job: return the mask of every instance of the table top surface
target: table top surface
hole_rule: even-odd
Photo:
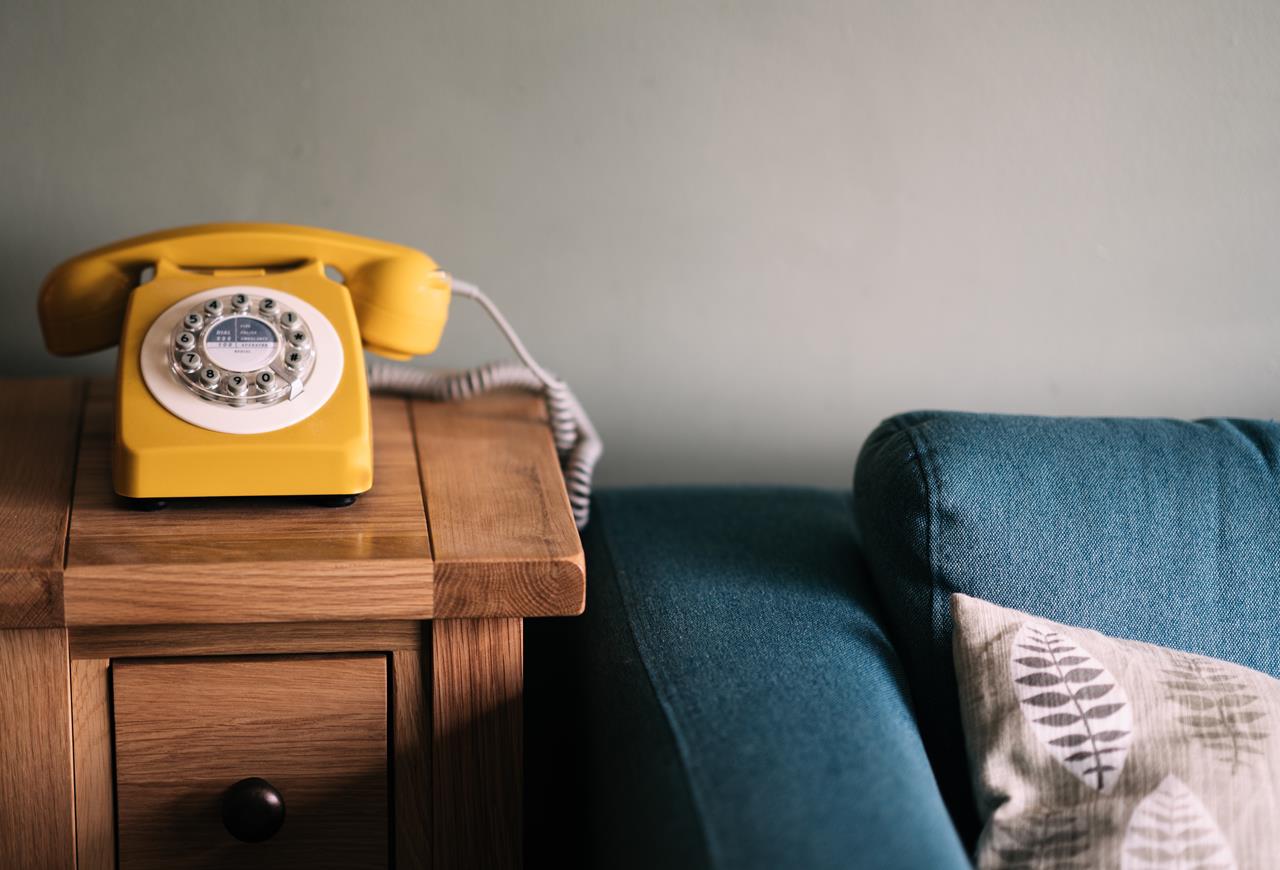
[[[373,396],[374,487],[349,508],[322,508],[300,498],[179,499],[156,513],[130,510],[116,499],[110,481],[113,387],[102,380],[0,380],[0,614],[0,627],[291,622],[565,615],[581,613],[586,592],[583,554],[540,398],[522,394],[500,393],[460,403],[433,403],[383,395]]]

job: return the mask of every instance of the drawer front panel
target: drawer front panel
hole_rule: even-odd
[[[121,870],[144,868],[252,868],[385,867],[388,863],[388,818],[387,663],[384,655],[361,655],[118,661],[112,664],[119,857]],[[233,837],[222,820],[224,796],[230,786],[251,776],[268,781],[284,802],[284,821],[277,832],[262,842],[246,843]]]

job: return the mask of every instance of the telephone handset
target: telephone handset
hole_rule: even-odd
[[[399,360],[435,351],[447,318],[451,280],[426,254],[408,247],[323,229],[281,224],[249,223],[215,223],[161,231],[124,240],[83,253],[61,264],[47,277],[40,294],[39,313],[48,349],[57,355],[75,355],[104,349],[118,343],[127,302],[145,270],[174,271],[229,275],[287,270],[310,261],[334,267],[344,276],[359,322],[365,348]]]
[[[174,497],[250,495],[317,495],[348,503],[372,485],[371,429],[367,379],[360,348],[400,361],[436,350],[447,318],[451,294],[476,299],[495,320],[525,364],[523,368],[499,365],[454,375],[375,367],[372,385],[437,398],[458,398],[492,387],[513,386],[544,392],[576,516],[585,523],[591,473],[601,451],[594,429],[566,386],[537,365],[493,304],[474,286],[455,280],[425,254],[409,247],[322,229],[280,224],[218,223],[163,231],[128,239],[81,254],[55,268],[40,290],[39,314],[46,345],[54,354],[74,356],[120,344],[117,371],[116,433],[113,478],[118,494],[150,504]]]

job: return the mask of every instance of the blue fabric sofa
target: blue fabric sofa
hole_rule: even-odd
[[[948,595],[957,591],[1068,623],[1224,658],[1280,676],[1280,425],[1264,422],[1046,418],[918,412],[889,419],[871,435],[858,457],[853,493],[773,488],[628,490],[600,494],[587,532],[588,608],[584,618],[529,625],[530,778],[530,856],[576,866],[740,868],[966,868],[978,828],[969,782],[951,659]]]

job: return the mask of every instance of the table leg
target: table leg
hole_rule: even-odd
[[[75,858],[69,668],[67,638],[65,628],[0,630],[0,866],[18,868],[74,868]]]
[[[433,816],[435,870],[459,867],[518,868],[522,862],[523,710],[523,620],[516,618],[440,619],[432,622]]]

